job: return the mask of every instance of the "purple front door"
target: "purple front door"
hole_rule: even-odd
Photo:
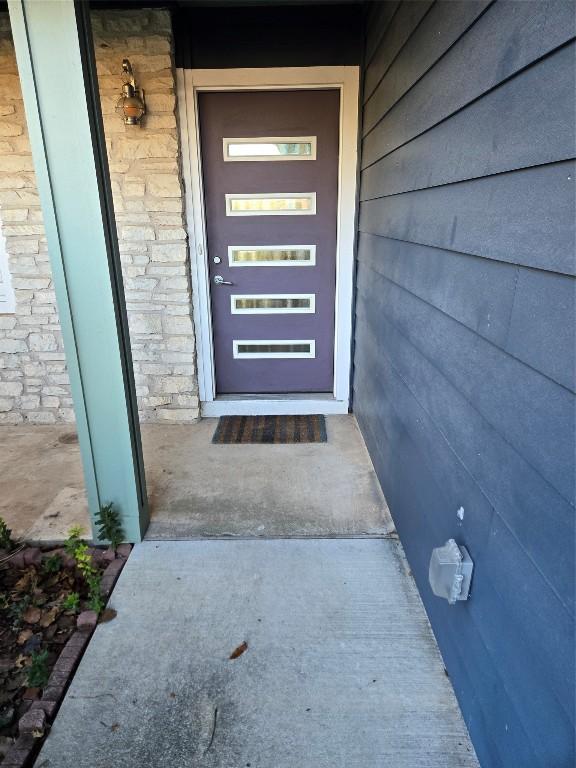
[[[287,91],[206,92],[199,95],[200,132],[206,214],[216,385],[217,394],[258,393],[329,392],[333,390],[339,131],[340,100],[338,90],[301,90]]]

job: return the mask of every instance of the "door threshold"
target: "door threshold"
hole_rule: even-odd
[[[201,406],[201,416],[206,417],[217,417],[229,415],[301,415],[320,414],[325,415],[348,414],[348,400],[337,400],[330,394],[316,393],[312,394],[298,393],[299,394],[265,395],[222,395],[211,401],[202,401]]]

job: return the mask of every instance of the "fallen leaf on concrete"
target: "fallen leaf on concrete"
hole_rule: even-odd
[[[104,623],[111,621],[116,618],[117,614],[117,610],[110,608],[105,608],[100,614],[98,622],[99,624]]]
[[[248,645],[246,641],[243,641],[230,655],[229,659],[232,660],[236,659],[242,655],[248,648]]]

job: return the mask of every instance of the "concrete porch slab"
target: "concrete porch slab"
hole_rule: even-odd
[[[25,537],[29,540],[50,541],[64,539],[67,531],[72,525],[79,525],[89,532],[89,524],[80,455],[74,424],[48,425],[29,424],[18,426],[0,426],[0,515],[6,522],[16,538]]]
[[[211,439],[218,420],[209,418],[189,425],[142,424],[142,436],[151,518],[147,538],[165,540],[219,537],[382,536],[395,529],[354,416],[327,416],[328,443],[291,445],[212,445]],[[0,512],[15,535],[41,541],[63,540],[72,524],[90,531],[79,450],[73,425],[0,427]]]
[[[354,415],[326,417],[327,443],[284,445],[213,445],[211,441],[218,419],[204,419],[193,425],[144,425],[143,444],[152,516],[146,538],[171,540],[213,537],[276,537],[386,535],[395,529]]]
[[[70,529],[74,526],[80,526],[87,534],[90,529],[88,506],[85,489],[66,486],[59,492],[51,503],[46,508],[40,517],[36,520],[28,531],[27,536],[28,541],[59,541],[66,538]]]
[[[98,627],[36,764],[37,768],[174,768],[474,768],[478,765],[415,586],[397,541],[372,539],[147,542],[134,548],[110,601],[118,618]],[[245,640],[249,649],[234,661],[229,654]]]

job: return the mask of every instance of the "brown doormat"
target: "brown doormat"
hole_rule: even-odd
[[[326,433],[325,417],[321,415],[298,416],[225,416],[220,418],[212,440],[213,444],[284,444],[326,442],[327,438]]]

